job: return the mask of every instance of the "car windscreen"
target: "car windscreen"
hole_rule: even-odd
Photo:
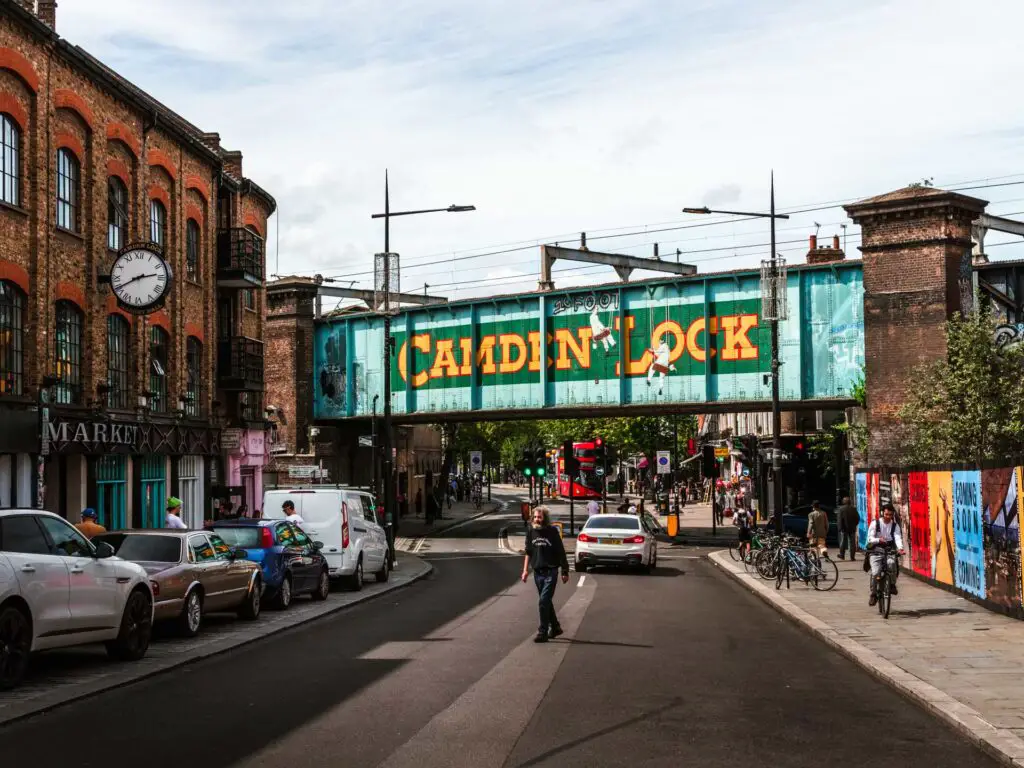
[[[584,528],[591,529],[622,530],[640,530],[640,523],[638,517],[617,517],[602,515],[589,517]]]
[[[117,556],[125,560],[136,561],[176,563],[180,561],[181,549],[181,538],[171,536],[122,534],[111,536],[95,536],[93,541],[105,541],[113,547]]]
[[[212,529],[226,544],[232,547],[253,548],[258,548],[260,545],[260,528],[256,526],[218,526],[214,525]]]

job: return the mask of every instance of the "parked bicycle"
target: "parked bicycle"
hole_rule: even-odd
[[[819,591],[829,591],[835,587],[838,582],[838,566],[826,555],[822,558],[815,549],[791,544],[786,544],[780,547],[777,555],[778,563],[776,567],[776,589],[781,589],[783,580],[790,589],[791,578],[801,581]]]

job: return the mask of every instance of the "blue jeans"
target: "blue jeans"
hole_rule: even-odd
[[[553,600],[559,573],[558,569],[543,569],[534,571],[534,579],[539,595],[539,611],[540,623],[538,633],[547,634],[551,629],[560,627],[553,604]]]

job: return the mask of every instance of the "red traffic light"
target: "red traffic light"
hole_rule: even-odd
[[[797,442],[795,445],[795,449],[798,451],[802,451],[804,448],[804,444],[801,442]]]
[[[595,439],[595,447],[599,447],[603,446],[603,440],[600,436]]]

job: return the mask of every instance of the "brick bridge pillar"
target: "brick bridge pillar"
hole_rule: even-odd
[[[945,323],[952,314],[972,307],[971,223],[984,211],[987,201],[931,187],[908,187],[844,207],[862,232],[864,302],[865,377],[867,393],[868,461],[875,466],[898,462],[899,426],[897,414],[907,395],[910,369],[922,363],[942,358],[946,354]]]

